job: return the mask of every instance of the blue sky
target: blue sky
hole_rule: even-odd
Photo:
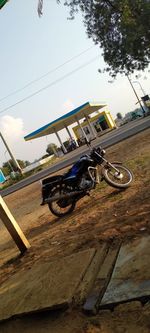
[[[23,87],[30,82],[55,69],[62,64],[83,52],[83,54],[31,85],[19,92],[0,101],[0,129],[5,137],[16,158],[26,160],[33,161],[45,154],[48,143],[52,142],[59,143],[54,135],[49,136],[29,142],[25,142],[23,138],[26,135],[69,111],[90,100],[105,101],[108,105],[108,107],[114,117],[118,111],[124,114],[135,108],[136,99],[130,86],[126,78],[119,75],[114,83],[108,83],[112,79],[106,74],[98,74],[98,68],[103,69],[105,65],[101,54],[102,52],[98,46],[94,46],[92,40],[88,39],[82,20],[81,15],[77,15],[75,20],[68,20],[69,12],[67,8],[62,5],[58,5],[55,0],[44,0],[43,16],[39,18],[37,12],[37,6],[38,0],[11,0],[3,8],[0,12],[0,37],[1,41],[0,64],[1,79],[0,99]],[[141,74],[140,82],[146,93],[150,93],[149,80],[149,74],[147,70],[146,72]],[[48,85],[52,85],[49,88],[19,104],[3,112],[3,110]],[[5,148],[1,141],[0,148],[0,165],[9,158]],[[140,97],[142,95],[139,84],[135,83],[134,85]],[[67,139],[67,133],[64,131],[60,133],[63,140]],[[135,74],[131,79],[135,82]]]

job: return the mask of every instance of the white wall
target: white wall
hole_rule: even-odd
[[[52,155],[48,157],[44,159],[43,159],[31,164],[22,170],[24,174],[25,173],[28,172],[32,170],[33,170],[41,165],[45,164],[45,163],[49,162],[54,155]]]

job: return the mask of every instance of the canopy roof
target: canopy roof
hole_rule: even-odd
[[[94,112],[106,106],[106,105],[107,104],[95,102],[97,103],[86,102],[86,103],[69,112],[62,116],[58,118],[44,126],[31,133],[24,137],[24,138],[26,141],[30,140],[44,136],[49,135],[47,134],[52,134],[61,130],[65,128],[65,126],[68,126],[74,123],[77,119],[79,120],[84,118]]]

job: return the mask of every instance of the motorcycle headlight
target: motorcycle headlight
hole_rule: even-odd
[[[106,152],[103,148],[101,151],[101,155],[104,156]]]

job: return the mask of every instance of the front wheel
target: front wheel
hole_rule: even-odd
[[[131,171],[126,167],[121,164],[113,163],[107,165],[102,169],[102,173],[103,177],[108,184],[113,187],[120,189],[124,189],[130,186],[130,185],[133,180],[133,176]]]

